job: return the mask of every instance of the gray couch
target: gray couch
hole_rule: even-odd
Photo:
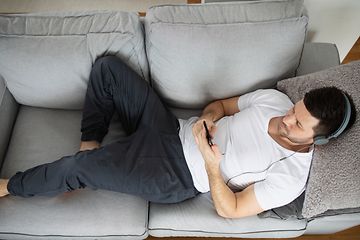
[[[135,13],[104,11],[70,12],[0,15],[0,148],[1,178],[7,178],[19,171],[69,155],[75,154],[79,149],[81,112],[91,66],[99,56],[115,55],[124,60],[147,81],[151,84],[180,119],[200,114],[206,103],[215,99],[238,95],[260,88],[272,88],[278,80],[319,71],[340,64],[336,45],[328,43],[305,43],[307,17],[300,0],[282,1],[276,0],[263,3],[222,3],[203,5],[165,5],[150,8],[145,18],[139,18]],[[54,197],[42,197],[24,198],[9,196],[0,199],[0,239],[143,239],[150,235],[157,237],[172,236],[198,236],[264,238],[286,238],[309,234],[333,233],[360,224],[360,214],[353,211],[308,218],[290,216],[283,220],[272,216],[253,216],[240,219],[225,219],[217,215],[213,205],[210,193],[201,194],[197,197],[178,204],[153,204],[135,196],[102,190],[81,189]],[[109,143],[124,135],[116,113],[102,145]]]

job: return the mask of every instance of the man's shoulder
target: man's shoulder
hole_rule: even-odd
[[[253,92],[252,91],[252,96],[253,97],[249,98],[250,102],[256,103],[260,105],[271,106],[279,106],[279,105],[283,106],[287,108],[292,106],[293,104],[288,96],[280,91],[279,91],[275,89],[259,89]]]
[[[288,99],[289,97],[287,95],[280,91],[276,89],[258,89],[252,92],[253,93],[260,96],[263,95],[269,97],[277,97],[286,98]]]

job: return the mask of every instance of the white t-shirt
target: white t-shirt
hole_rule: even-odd
[[[226,116],[220,119],[216,122],[217,130],[214,137],[213,142],[219,146],[220,151],[224,154],[220,164],[221,172],[225,182],[233,191],[241,191],[253,183],[256,197],[259,204],[264,210],[270,209],[285,205],[289,203],[295,199],[304,191],[312,159],[313,150],[307,153],[294,152],[283,147],[276,142],[268,133],[268,125],[271,118],[284,115],[294,105],[291,101],[285,94],[273,89],[260,89],[255,91],[241,96],[238,102],[239,112],[231,116]],[[191,117],[189,120],[179,119],[180,125],[179,135],[183,145],[184,154],[196,188],[199,192],[207,192],[210,190],[208,178],[205,167],[205,163],[195,141],[192,131],[193,124],[197,121],[198,117]],[[284,160],[273,164],[268,170],[264,171],[273,163],[284,157],[288,157]]]

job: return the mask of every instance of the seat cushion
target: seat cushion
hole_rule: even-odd
[[[259,88],[266,88],[275,87],[277,81],[284,78],[294,76],[300,60],[306,33],[308,19],[304,13],[302,0],[294,0],[286,1],[272,0],[266,1],[220,3],[191,5],[166,5],[150,7],[145,17],[146,50],[151,76],[151,83],[168,104],[174,107],[187,108],[201,108],[211,101],[217,99],[240,95]]]
[[[285,220],[281,220],[272,218],[263,219],[255,216],[237,219],[228,219],[218,216],[213,204],[210,193],[203,193],[194,198],[181,203],[166,205],[150,203],[149,222],[149,234],[156,237],[175,236],[193,236],[216,237],[231,237],[254,238],[287,238],[300,236],[305,232],[306,226],[306,220],[300,220],[293,218]]]
[[[86,11],[82,12],[59,12],[16,14],[0,14],[0,73],[4,78],[9,89],[18,103],[30,106],[51,108],[74,109],[82,109],[87,83],[92,65],[98,57],[105,55],[116,55],[130,65],[139,75],[148,81],[148,66],[145,54],[144,37],[141,23],[136,13],[117,11]]]
[[[357,210],[355,209],[331,210],[324,213],[309,222],[307,226],[305,234],[307,235],[314,234],[331,234],[360,225],[360,209],[358,208]],[[358,238],[359,236],[358,232],[357,234]],[[355,234],[353,239],[355,240]]]
[[[40,197],[24,198],[13,196],[8,196],[0,199],[0,238],[6,239],[15,238],[27,238],[38,239],[42,237],[54,239],[82,237],[80,239],[109,239],[127,238],[132,239],[142,239],[147,237],[148,202],[138,197],[120,193],[102,190],[94,191],[86,188],[67,193],[61,194],[55,197]],[[73,110],[60,110],[32,107],[21,105],[1,172],[1,178],[9,178],[18,171],[22,171],[37,165],[54,161],[66,155],[73,155],[79,150],[80,136],[81,111]],[[102,144],[110,143],[119,137],[124,135],[117,114],[114,114],[109,131]]]

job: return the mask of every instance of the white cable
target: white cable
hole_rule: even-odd
[[[239,174],[236,175],[230,178],[229,179],[226,183],[226,185],[228,185],[230,181],[234,178],[238,177],[244,174],[253,173],[253,174],[257,173],[261,173],[267,171],[272,165],[276,163],[284,160],[292,156],[296,153],[297,153],[302,150],[308,147],[309,146],[306,146],[296,151],[290,155],[282,158],[279,160],[274,162],[268,166],[265,170],[254,172],[246,172]]]

